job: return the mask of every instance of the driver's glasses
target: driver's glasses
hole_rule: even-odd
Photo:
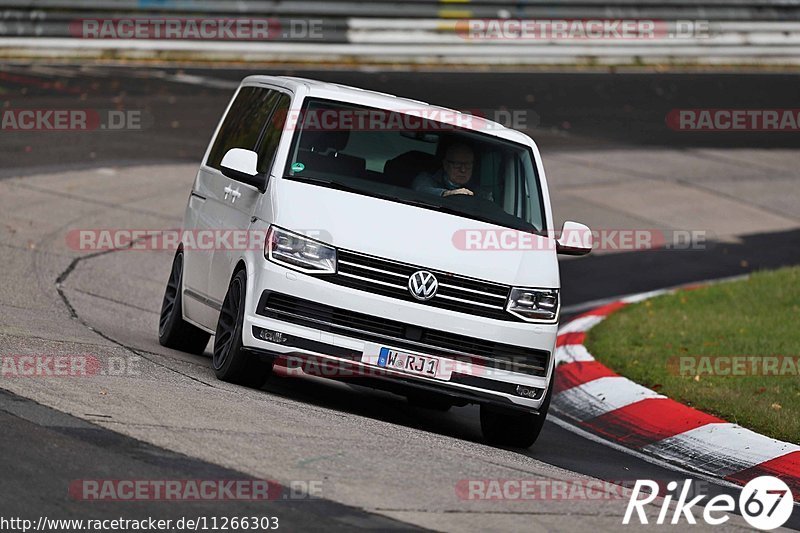
[[[446,160],[447,164],[452,167],[461,170],[470,170],[473,166],[473,161],[468,161],[466,162],[462,161]]]

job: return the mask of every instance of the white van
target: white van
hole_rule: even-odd
[[[538,148],[528,136],[482,118],[412,100],[319,81],[287,77],[251,76],[242,81],[212,139],[188,199],[182,236],[165,293],[158,336],[162,345],[200,354],[214,333],[212,365],[219,379],[259,388],[275,369],[319,376],[311,368],[335,369],[323,375],[398,392],[417,405],[444,410],[454,405],[479,404],[483,434],[490,443],[528,448],[536,440],[544,422],[551,394],[560,303],[557,253],[584,254],[591,250],[591,235],[585,226],[568,222],[557,240],[544,172]]]

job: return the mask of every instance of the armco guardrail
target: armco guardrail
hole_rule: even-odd
[[[701,18],[711,20],[738,20],[742,21],[765,20],[779,21],[800,20],[800,0],[704,0],[697,2],[685,0],[524,0],[513,2],[506,0],[479,0],[454,2],[431,0],[398,1],[394,0],[353,1],[339,0],[300,0],[294,1],[242,0],[234,2],[209,0],[0,0],[0,9],[17,11],[46,17],[49,11],[69,10],[73,12],[90,11],[121,14],[135,12],[182,14],[214,14],[230,16],[313,16],[332,18],[362,17],[395,18],[463,18],[467,17],[486,18],[645,18],[672,19]]]
[[[206,14],[264,16],[379,17],[428,18],[459,18],[466,17],[489,18],[659,18],[669,19],[700,18],[714,20],[800,20],[800,2],[796,0],[703,0],[696,2],[684,0],[521,0],[514,2],[499,0],[450,1],[444,0],[373,0],[369,1],[339,0],[297,0],[293,1],[247,0],[229,1],[207,0],[0,0],[0,9],[46,12],[56,10],[123,12],[143,12],[181,14]]]
[[[307,61],[348,61],[434,63],[578,64],[749,63],[800,64],[800,0],[707,0],[697,3],[686,0],[533,0],[413,1],[373,0],[368,2],[329,0],[219,2],[214,0],[0,0],[0,57],[171,58],[206,60]],[[171,20],[211,21],[221,27],[230,22],[268,27],[269,31],[250,35],[219,31],[210,38],[203,34],[145,32],[135,36],[119,30],[122,21],[144,21]],[[606,21],[649,23],[656,29],[648,35],[592,37],[586,33],[587,23]],[[106,22],[110,32],[87,31],[86,21]],[[576,36],[574,25],[584,25]]]

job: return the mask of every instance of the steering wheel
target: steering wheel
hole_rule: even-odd
[[[458,199],[463,201],[463,199],[467,198],[472,199],[479,198],[473,194],[474,195],[462,194],[451,194],[446,196],[441,196],[445,200],[451,200]]]

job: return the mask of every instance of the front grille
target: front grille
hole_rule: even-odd
[[[474,279],[349,251],[337,249],[337,273],[323,279],[345,286],[407,301],[489,318],[511,321],[521,320],[505,311],[505,307],[510,287],[500,284]],[[426,270],[434,274],[439,282],[439,289],[433,298],[425,302],[421,302],[413,298],[408,289],[408,278],[417,270]]]
[[[477,365],[537,376],[546,376],[550,355],[548,351],[510,345],[421,327],[339,308],[279,293],[264,291],[259,301],[257,313],[263,316],[367,341],[386,344],[399,348],[403,348],[452,359],[465,360]]]

